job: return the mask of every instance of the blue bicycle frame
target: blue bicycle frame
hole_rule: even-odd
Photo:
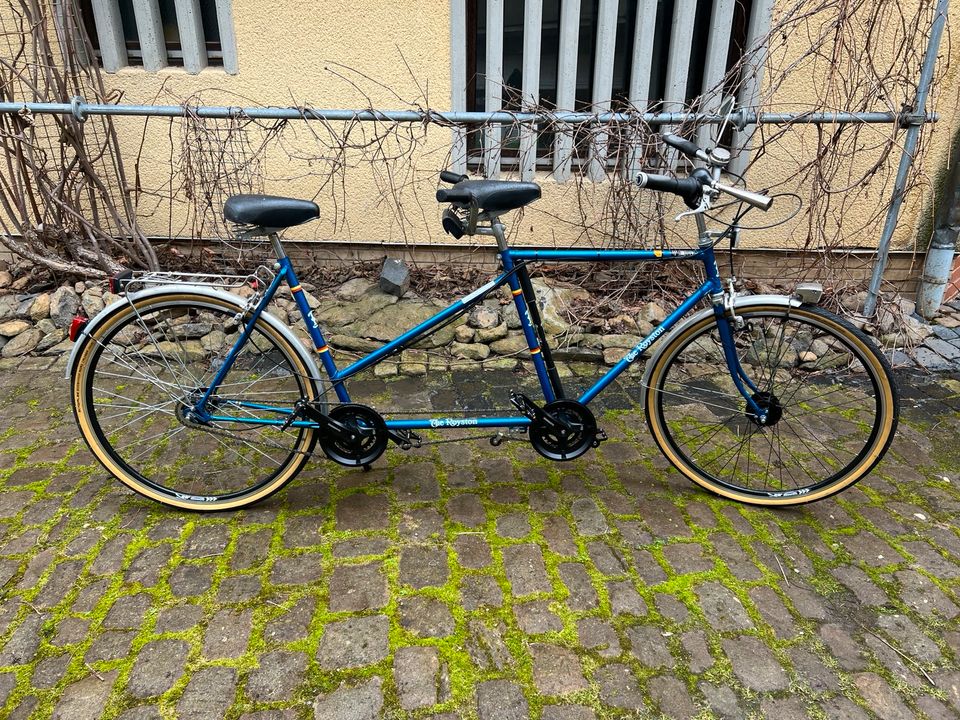
[[[713,249],[702,227],[701,242],[697,250],[601,250],[509,248],[503,239],[503,226],[495,222],[492,234],[497,236],[499,247],[498,253],[503,270],[501,275],[390,342],[341,369],[337,367],[330,348],[308,304],[291,262],[276,237],[270,236],[278,256],[274,278],[253,310],[243,331],[194,410],[201,420],[258,424],[287,424],[294,409],[235,400],[235,405],[275,415],[266,418],[226,416],[206,412],[207,402],[226,377],[238,352],[247,341],[257,320],[283,283],[288,285],[338,400],[345,404],[351,400],[345,384],[347,379],[405,348],[463,313],[498,287],[507,284],[513,295],[521,325],[545,401],[552,402],[562,393],[539,322],[539,315],[526,267],[527,262],[618,262],[700,260],[705,266],[706,280],[656,327],[576,400],[587,405],[660,338],[671,330],[697,303],[708,297],[712,300],[719,333],[731,377],[753,413],[764,415],[751,396],[759,391],[742,369],[736,354],[731,328],[725,316],[722,300],[723,289]],[[506,428],[529,426],[531,419],[521,416],[495,416],[491,417],[425,418],[400,420],[385,419],[387,429],[400,431],[434,428]],[[314,421],[297,420],[288,424],[295,427],[318,427]]]

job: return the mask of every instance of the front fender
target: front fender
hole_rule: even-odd
[[[175,293],[180,294],[185,293],[223,300],[236,307],[239,313],[246,305],[242,298],[227,292],[203,286],[174,284],[159,286],[128,294],[110,305],[90,320],[76,341],[68,359],[64,376],[69,379],[72,375],[75,363],[86,343],[90,341],[91,332],[127,304],[144,299]],[[322,387],[322,377],[312,355],[303,345],[288,326],[271,314],[265,312],[259,317],[284,337],[293,347],[303,349],[302,356],[311,378],[317,383],[318,387]]]
[[[647,361],[642,379],[642,388],[649,387],[650,376],[660,357],[672,343],[674,339],[692,325],[714,315],[714,307],[709,307],[694,314],[683,320],[670,331],[657,346],[656,350]],[[796,296],[772,295],[759,295],[739,296],[735,298],[733,304],[735,310],[760,305],[770,305],[786,307],[799,307],[802,303]],[[642,391],[640,400],[642,409],[646,410],[646,393]]]

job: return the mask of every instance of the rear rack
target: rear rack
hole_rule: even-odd
[[[137,289],[173,284],[234,289],[247,286],[257,290],[270,285],[275,277],[274,271],[265,265],[261,265],[252,273],[245,275],[237,275],[202,273],[191,273],[171,271],[133,271],[127,270],[109,279],[110,292],[120,294]]]

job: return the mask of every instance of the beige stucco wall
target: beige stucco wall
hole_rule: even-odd
[[[128,68],[105,78],[129,103],[169,103],[193,96],[208,104],[308,105],[321,108],[403,108],[401,99],[442,110],[450,106],[449,4],[445,1],[384,3],[373,0],[348,2],[276,3],[260,0],[233,3],[239,73],[231,76],[216,68],[192,76],[176,68],[153,73]],[[324,240],[437,243],[445,241],[439,223],[439,208],[433,198],[437,171],[446,164],[450,130],[432,126],[419,141],[411,162],[369,162],[370,154],[348,153],[348,168],[333,188],[320,189],[325,176],[325,163],[289,159],[289,154],[323,155],[325,151],[302,124],[293,123],[263,157],[267,192],[319,199],[323,219],[289,232],[289,238]],[[542,200],[534,204],[512,228],[518,241],[534,243],[604,242],[610,224],[602,222],[609,184],[558,184],[544,174]],[[960,62],[945,73],[936,97],[944,119],[925,135],[925,187],[907,197],[895,238],[895,247],[910,247],[923,221],[933,211],[932,189],[956,132]],[[181,178],[170,170],[180,156],[182,139],[178,121],[171,130],[168,121],[127,118],[116,120],[124,154],[137,162],[143,188],[175,188]],[[883,221],[876,211],[890,192],[896,159],[874,179],[869,194],[852,206],[843,206],[838,197],[831,214],[847,246],[874,246]],[[780,144],[750,172],[749,185],[758,189],[780,181],[789,165],[815,145],[815,129],[805,128]],[[140,197],[143,225],[149,234],[189,235],[193,227],[182,198],[172,207],[146,193]],[[771,247],[801,247],[809,234],[805,222],[796,221],[775,230],[745,234],[744,244]],[[809,71],[797,71],[787,78],[776,97],[805,108],[823,91]],[[781,50],[785,61],[802,52],[804,39],[797,36]],[[693,225],[689,220],[677,226],[668,221],[669,230],[689,237]],[[890,134],[889,126],[876,126],[863,136]],[[867,149],[857,163],[867,168],[875,159]],[[887,98],[886,104],[896,109],[909,98]],[[640,208],[654,213],[650,199],[640,198]],[[954,25],[960,17],[960,2],[950,11]],[[402,176],[386,177],[399,169]]]

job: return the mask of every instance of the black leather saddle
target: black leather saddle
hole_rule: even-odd
[[[519,208],[541,198],[541,187],[535,183],[497,180],[464,180],[448,189],[442,189],[437,192],[437,200],[441,202],[450,202],[460,206],[474,205],[485,212],[500,213]]]
[[[245,194],[232,196],[224,204],[224,216],[226,220],[235,223],[274,229],[284,228],[300,224],[319,217],[319,208],[315,202],[276,196]]]

